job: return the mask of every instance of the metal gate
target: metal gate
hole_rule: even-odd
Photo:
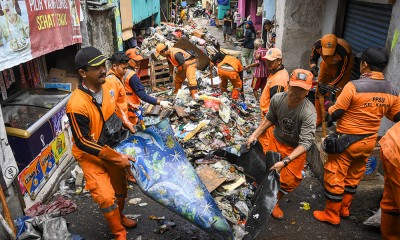
[[[343,37],[351,47],[354,55],[370,47],[377,47],[384,48],[386,42],[392,11],[392,4],[379,4],[350,0],[347,7],[345,21],[344,32]],[[360,74],[359,71],[359,59],[355,59],[354,64],[353,71],[351,79],[358,79]]]

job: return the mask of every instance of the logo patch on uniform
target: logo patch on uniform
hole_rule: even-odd
[[[330,42],[328,42],[327,45],[328,48],[331,48],[332,47],[332,43]]]
[[[110,90],[109,93],[110,91],[111,101],[114,101],[114,97],[115,95],[114,90]]]

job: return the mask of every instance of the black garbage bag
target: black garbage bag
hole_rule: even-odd
[[[261,144],[257,141],[248,151],[245,144],[242,145],[240,152],[240,156],[233,154],[221,149],[214,152],[215,155],[227,158],[227,161],[238,166],[243,168],[243,170],[246,175],[247,180],[252,182],[255,181],[258,185],[262,182],[266,174],[267,169],[266,164],[266,158]]]
[[[255,239],[259,234],[261,229],[270,215],[277,202],[277,194],[280,188],[279,175],[276,171],[273,171],[268,174],[269,175],[264,177],[264,179],[257,190],[252,200],[253,204],[253,208],[251,210],[246,223],[245,230],[248,234],[243,239]],[[267,152],[266,155],[267,161],[271,164],[271,166],[281,159],[281,155],[276,152]]]

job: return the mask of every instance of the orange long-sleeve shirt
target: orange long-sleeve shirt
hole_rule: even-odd
[[[398,114],[400,113],[400,102],[399,93],[389,81],[385,80],[382,73],[378,72],[372,72],[368,77],[349,82],[344,88],[341,94],[334,105],[329,108],[329,114],[331,114],[338,110],[343,110],[344,114],[337,121],[337,133],[356,134],[373,134],[377,132],[379,128],[381,119],[385,116],[391,120]]]
[[[263,116],[268,112],[270,101],[273,96],[271,96],[271,91],[272,89],[273,93],[284,92],[288,90],[289,75],[286,69],[283,68],[283,69],[273,74],[272,73],[268,76],[266,85],[264,89],[260,98],[260,107],[262,115]],[[276,87],[276,91],[272,88]]]

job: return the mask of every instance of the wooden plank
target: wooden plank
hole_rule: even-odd
[[[196,169],[197,173],[205,185],[208,191],[211,192],[213,191],[224,182],[228,178],[220,176],[218,172],[212,168],[207,165],[202,165],[204,166],[199,167]]]

